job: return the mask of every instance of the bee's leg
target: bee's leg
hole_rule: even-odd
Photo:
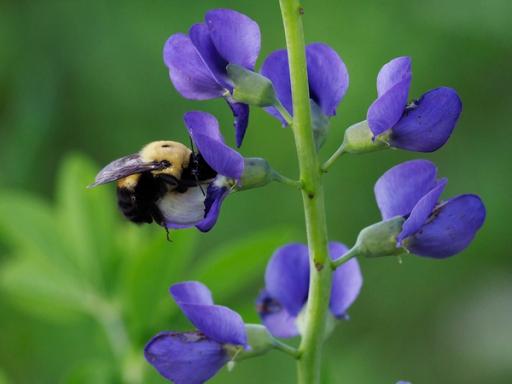
[[[166,237],[167,241],[172,243],[173,242],[171,238],[169,228],[168,230],[167,226],[164,225],[164,228],[166,232]]]
[[[205,195],[206,197],[206,194],[204,190],[202,185],[200,184],[198,184],[199,187],[204,197]]]

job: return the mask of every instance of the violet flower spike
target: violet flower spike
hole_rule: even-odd
[[[267,266],[265,274],[265,288],[258,297],[257,308],[261,319],[263,323],[274,337],[289,338],[299,335],[299,327],[297,322],[299,315],[307,303],[309,282],[309,259],[307,245],[295,243],[283,246],[276,250]],[[362,284],[362,276],[357,259],[351,259],[333,272],[333,281],[329,306],[331,314],[338,319],[347,319],[347,311],[359,294]],[[332,241],[329,245],[329,253],[332,261],[340,257],[349,250],[345,245]]]
[[[486,210],[479,196],[471,194],[459,195],[443,202],[438,201],[447,183],[447,179],[437,179],[437,168],[432,162],[425,160],[412,160],[400,164],[392,168],[379,178],[375,185],[375,194],[378,206],[384,220],[403,215],[406,219],[397,238],[397,246],[402,246],[412,253],[422,256],[437,258],[445,258],[459,253],[468,246],[485,221]]]
[[[199,282],[190,281],[172,285],[169,292],[185,315],[198,330],[194,332],[162,332],[153,337],[146,346],[144,352],[146,360],[165,378],[177,384],[200,384],[214,376],[230,359],[227,349],[236,346],[242,348],[247,348],[247,336],[244,323],[240,315],[228,308],[214,304],[211,293],[207,287]]]
[[[196,148],[205,161],[217,174],[207,186],[205,195],[199,186],[189,188],[185,193],[177,192],[167,194],[165,199],[162,203],[166,227],[180,229],[194,226],[203,232],[209,231],[215,224],[218,218],[223,201],[238,183],[244,172],[244,158],[236,151],[226,145],[220,131],[217,119],[209,113],[197,111],[184,114],[184,120],[191,138]]]
[[[314,43],[306,46],[306,56],[310,96],[314,112],[319,111],[326,119],[335,115],[337,107],[342,100],[348,88],[349,82],[349,77],[347,69],[339,55],[328,45],[321,43]],[[287,51],[283,49],[275,51],[266,58],[261,69],[261,73],[272,81],[277,97],[289,114],[293,115],[291,88],[289,67]],[[286,121],[275,107],[264,108],[268,113],[282,121],[283,126],[287,125]]]
[[[412,77],[411,66],[411,59],[407,57],[398,57],[385,64],[381,69],[377,78],[377,85],[378,97],[369,108],[367,114],[367,121],[375,139],[382,135],[382,139],[391,146],[411,151],[432,152],[438,149],[447,141],[456,125],[462,110],[462,103],[456,91],[452,88],[444,87],[433,89],[423,94],[419,99],[408,104],[409,92]]]
[[[258,24],[247,16],[234,10],[226,9],[217,9],[206,12],[204,23],[194,24],[190,29],[188,35],[180,33],[172,35],[165,44],[163,54],[165,63],[169,70],[170,78],[177,91],[185,98],[196,100],[206,100],[224,97],[232,110],[235,119],[234,123],[237,146],[241,145],[248,125],[249,111],[249,106],[245,104],[234,102],[231,97],[233,86],[226,69],[228,64],[236,64],[253,71],[260,49],[260,30]]]

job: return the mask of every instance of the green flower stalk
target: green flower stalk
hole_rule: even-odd
[[[302,20],[303,8],[298,0],[280,0],[280,4],[285,33],[288,54],[293,104],[293,120],[292,127],[295,140],[302,186],[302,194],[311,267],[309,294],[309,303],[306,310],[304,331],[299,349],[300,355],[298,362],[298,382],[302,384],[318,383],[320,378],[321,353],[323,344],[331,286],[331,269],[325,267],[328,260],[328,241],[324,201],[324,196],[319,161],[311,123],[311,111],[305,48]]]

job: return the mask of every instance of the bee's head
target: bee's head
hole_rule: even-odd
[[[156,141],[148,144],[141,150],[140,155],[142,161],[146,163],[155,162],[159,163],[166,162],[169,164],[166,168],[158,170],[151,171],[154,175],[165,174],[173,176],[179,179],[181,177],[181,173],[184,168],[188,167],[189,162],[192,151],[187,147],[179,142],[171,141]]]

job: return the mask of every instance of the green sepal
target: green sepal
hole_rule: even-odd
[[[235,64],[229,64],[227,67],[227,71],[230,78],[234,84],[234,89],[231,97],[236,101],[251,105],[266,107],[272,106],[278,103],[272,82],[267,78],[260,74]]]
[[[344,152],[354,154],[358,154],[372,152],[389,148],[389,144],[387,143],[388,135],[385,133],[374,139],[373,134],[369,127],[367,120],[364,120],[349,127],[345,132],[344,140],[343,144]]]
[[[244,158],[244,172],[240,180],[239,185],[237,188],[239,190],[245,190],[249,189],[262,187],[271,182],[275,180],[275,172],[270,165],[266,159],[260,158]]]
[[[397,247],[397,237],[402,230],[402,227],[405,220],[401,215],[388,220],[382,221],[365,228],[360,232],[355,246],[357,254],[367,257],[376,257],[398,255],[407,251],[401,247]]]
[[[225,345],[224,347],[230,358],[230,360],[235,362],[262,355],[266,353],[274,347],[274,339],[264,325],[256,324],[245,324],[246,334],[247,332],[248,348],[245,348],[241,346]]]

